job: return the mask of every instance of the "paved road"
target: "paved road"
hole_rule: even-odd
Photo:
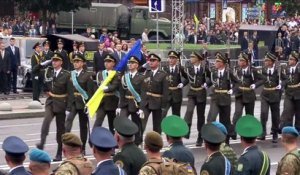
[[[21,137],[31,147],[29,148],[34,148],[40,137],[40,131],[43,118],[31,118],[29,119],[3,120],[0,121],[0,145],[2,145],[4,138],[11,135],[15,135]],[[270,156],[272,164],[272,173],[270,174],[275,174],[277,163],[284,154],[284,151],[280,143],[276,144],[270,143],[272,141],[268,140],[263,142],[258,142],[258,145],[262,147]],[[184,140],[184,143],[190,147],[193,151],[196,159],[196,167],[199,172],[202,163],[206,156],[205,149],[202,147],[195,147],[194,144],[197,138],[196,117],[194,117],[193,121],[192,134],[190,140]],[[55,156],[56,151],[55,130],[55,122],[52,122],[49,135],[47,139],[45,150],[49,152],[51,156]],[[239,155],[242,151],[239,140],[233,141],[230,143]],[[0,148],[0,169],[8,169],[3,158],[4,154],[3,150]],[[73,125],[73,132],[77,134],[79,133],[78,126],[79,126],[77,118]],[[260,111],[260,103],[256,102],[255,115],[259,117]],[[149,123],[146,129],[148,131],[152,130],[152,121],[150,117]],[[88,148],[87,153],[88,157],[92,158],[91,149]],[[186,107],[184,105],[182,108],[182,114],[186,111]],[[232,105],[232,115],[234,111],[234,102]],[[207,114],[209,109],[209,105],[207,105],[206,114]],[[108,126],[107,121],[105,121],[103,126]],[[94,120],[93,118],[91,121],[91,126],[93,126]],[[270,129],[270,123],[268,123],[268,133]],[[165,146],[167,146],[166,140],[164,135]],[[28,162],[28,159],[25,161]]]

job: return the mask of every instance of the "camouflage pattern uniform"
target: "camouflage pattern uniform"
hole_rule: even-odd
[[[236,153],[229,145],[224,142],[224,144],[223,142],[220,146],[220,152],[230,161],[231,167],[231,171],[230,171],[231,173],[229,174],[233,175],[234,173],[235,168],[237,163],[237,157]]]
[[[160,175],[158,174],[157,174],[155,170],[153,170],[155,169],[151,167],[146,165],[147,166],[142,167],[139,173],[139,175]]]
[[[282,158],[278,165],[278,166],[277,170],[276,175],[296,175],[300,174],[300,160],[295,153],[291,152],[289,152]]]
[[[81,156],[77,157],[76,157],[68,159],[61,163],[57,170],[55,171],[55,175],[91,175],[94,168],[92,164],[92,162]]]

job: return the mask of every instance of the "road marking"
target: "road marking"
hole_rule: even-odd
[[[0,128],[5,128],[18,127],[30,126],[37,125],[41,125],[41,123],[33,123],[29,124],[25,124],[13,125],[6,125],[0,126]]]

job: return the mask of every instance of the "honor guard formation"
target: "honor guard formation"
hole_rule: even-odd
[[[2,148],[5,152],[5,159],[10,168],[9,175],[42,174],[72,175],[194,175],[198,172],[202,175],[270,175],[271,160],[267,153],[262,150],[257,146],[256,141],[261,140],[267,144],[276,144],[280,137],[287,154],[279,162],[276,175],[295,175],[300,173],[300,154],[297,146],[300,127],[300,74],[299,53],[294,51],[289,55],[287,64],[283,66],[275,54],[268,52],[264,55],[264,63],[262,67],[254,66],[250,54],[244,51],[239,54],[236,66],[231,66],[228,56],[218,52],[213,56],[214,64],[208,63],[207,54],[192,52],[188,57],[188,64],[181,66],[181,54],[173,50],[169,51],[166,65],[161,62],[165,59],[154,53],[147,54],[143,52],[143,46],[138,50],[139,56],[135,54],[129,55],[120,51],[113,54],[103,50],[104,44],[99,42],[98,51],[94,53],[94,60],[93,71],[89,71],[87,64],[87,55],[84,42],[73,42],[73,51],[68,54],[64,47],[63,39],[57,39],[57,50],[51,52],[50,47],[51,43],[47,40],[41,44],[37,42],[33,47],[34,52],[31,58],[32,72],[33,100],[39,101],[42,91],[46,93],[45,111],[40,134],[40,142],[36,144],[37,149],[31,150],[29,154],[30,162],[28,172],[23,166],[29,147],[20,138],[13,136],[8,137],[3,141]],[[201,167],[196,167],[197,158],[191,149],[184,145],[184,141],[193,137],[191,133],[195,124],[197,131],[195,146],[204,147],[207,155]],[[47,147],[46,142],[51,122],[55,117],[57,152],[53,159],[43,150]],[[86,106],[95,98],[95,94],[101,95],[101,101],[95,109],[95,122],[91,127],[89,116],[90,112]],[[243,151],[239,157],[230,145],[230,141],[240,138]],[[80,136],[71,133],[74,119],[77,115],[79,119]],[[254,116],[257,95],[260,95],[260,116]],[[87,149],[91,149],[96,162],[92,162],[85,157]],[[185,112],[182,107],[184,90],[187,89],[187,106]],[[146,132],[148,120],[152,115],[152,131]],[[271,115],[271,130],[267,131],[267,123],[269,116],[269,110]],[[62,161],[54,170],[51,166],[52,161]],[[280,99],[284,99],[283,112],[280,111]],[[270,132],[273,142],[264,141]],[[108,129],[102,126],[107,116]],[[167,141],[168,147],[164,148],[163,138]],[[121,64],[125,64],[125,69],[120,69]],[[205,112],[209,103],[208,116]],[[234,100],[235,108],[231,108]],[[258,94],[258,88],[263,90]]]

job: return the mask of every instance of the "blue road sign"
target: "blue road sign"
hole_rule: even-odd
[[[165,0],[149,0],[149,11],[152,12],[164,12],[165,10],[164,5],[165,7]]]

